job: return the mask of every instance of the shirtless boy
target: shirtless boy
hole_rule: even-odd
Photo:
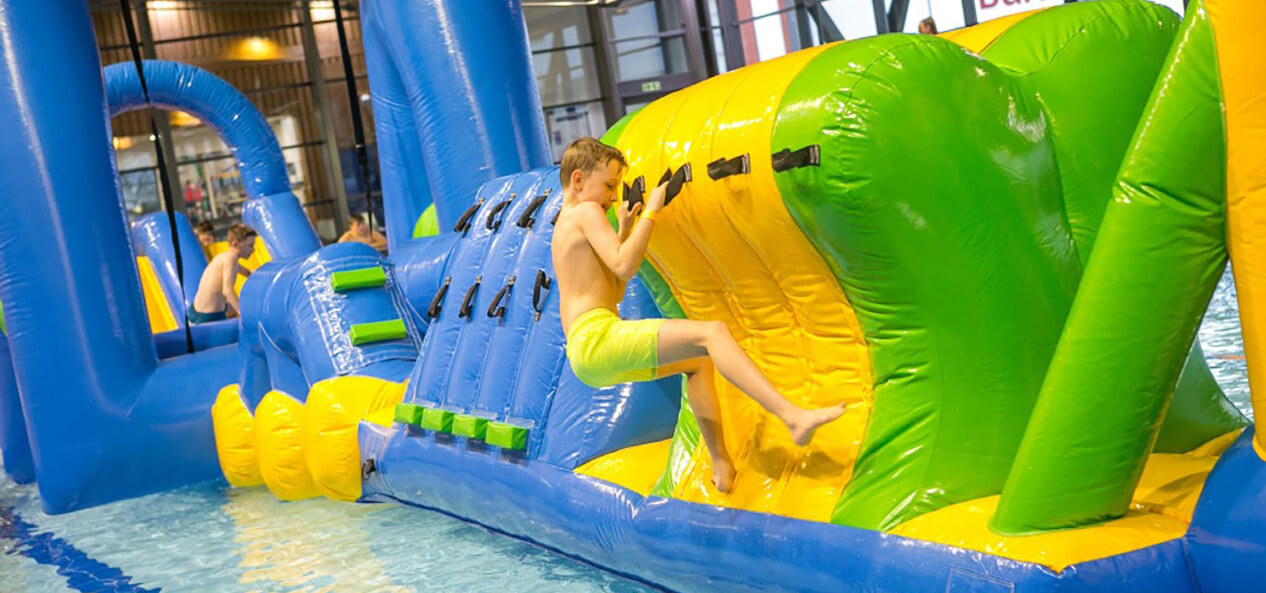
[[[349,217],[349,230],[339,238],[339,242],[360,242],[365,243],[380,251],[387,249],[387,242],[385,236],[375,230],[371,229],[365,221],[364,215],[358,214],[354,214]]]
[[[253,254],[256,232],[244,224],[236,223],[229,228],[227,234],[228,250],[216,256],[210,261],[201,278],[193,304],[187,314],[190,324],[198,324],[227,319],[226,306],[231,306],[234,311],[239,311],[239,302],[235,290],[235,282],[240,270],[239,260],[249,258]]]
[[[561,319],[567,340],[567,353],[576,376],[590,386],[598,387],[633,381],[648,381],[679,374],[687,375],[687,397],[712,460],[714,484],[719,492],[729,492],[736,473],[722,439],[719,408],[713,376],[713,368],[786,425],[797,445],[807,445],[818,427],[841,416],[844,405],[818,409],[803,409],[784,398],[740,348],[723,322],[655,319],[623,321],[616,312],[627,283],[639,269],[658,214],[665,204],[665,184],[650,192],[644,204],[631,209],[623,200],[617,211],[619,231],[613,231],[605,213],[614,203],[625,163],[622,153],[589,137],[572,142],[563,155],[560,174],[564,191],[564,204],[553,234],[552,253],[561,299]]]

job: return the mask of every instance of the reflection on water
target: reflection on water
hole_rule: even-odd
[[[218,484],[206,484],[58,516],[48,516],[39,511],[35,489],[0,479],[0,507],[9,507],[34,528],[26,543],[0,538],[0,591],[65,592],[69,581],[83,586],[84,572],[120,570],[136,585],[166,592],[364,592],[387,593],[428,592],[499,593],[534,591],[565,593],[650,593],[649,588],[439,514],[398,505],[360,505],[321,500],[281,503],[264,489],[231,490]],[[1233,284],[1228,271],[1213,298],[1199,335],[1215,377],[1239,408],[1249,413],[1248,387]],[[50,541],[65,542],[95,561],[81,562],[68,569],[39,563],[21,554]]]
[[[216,484],[205,484],[58,516],[40,513],[34,488],[16,485],[6,480],[0,484],[0,505],[10,506],[40,532],[66,540],[97,562],[122,570],[136,585],[165,592],[241,592],[506,593],[513,591],[580,593],[651,593],[652,589],[504,536],[497,535],[437,513],[396,505],[361,505],[318,499],[290,503],[280,502],[263,488],[235,490]],[[44,593],[73,591],[54,566],[41,565],[19,554],[23,545],[0,538],[0,591]]]
[[[1210,368],[1221,387],[1241,411],[1251,419],[1250,397],[1234,282],[1229,266],[1213,296],[1199,331],[1199,338]]]

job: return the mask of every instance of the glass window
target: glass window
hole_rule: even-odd
[[[598,137],[606,131],[607,126],[603,112],[603,107],[600,101],[545,109],[545,121],[554,163],[560,162],[565,149],[573,140],[583,137]]]
[[[601,94],[597,78],[594,55],[591,47],[564,50],[557,50],[534,54],[532,58],[542,105],[547,106],[599,98]]]
[[[636,80],[688,71],[685,48],[684,37],[679,36],[668,38],[650,38],[615,42],[616,62],[616,78],[620,81]]]
[[[713,28],[711,31],[715,58],[718,72],[725,72],[729,71],[727,62],[722,34],[720,28]]]
[[[681,30],[682,24],[678,0],[630,0],[610,9],[604,9],[602,12],[607,21],[613,40],[658,34],[663,31]]]
[[[535,53],[552,49],[593,43],[585,8],[581,7],[527,7],[524,12],[531,49]]]
[[[877,33],[873,2],[869,0],[827,0],[821,4],[827,15],[839,30],[845,39],[854,39],[871,36]]]

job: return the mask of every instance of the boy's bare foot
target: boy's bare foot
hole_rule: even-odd
[[[719,492],[724,493],[728,493],[732,488],[736,473],[732,463],[727,459],[719,459],[714,457],[712,460],[713,478],[714,485]]]
[[[816,409],[799,409],[795,413],[785,420],[794,442],[800,446],[805,446],[811,441],[817,429],[823,425],[836,419],[842,415],[845,410],[845,403],[834,406]]]

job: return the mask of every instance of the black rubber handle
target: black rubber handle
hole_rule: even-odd
[[[775,172],[783,172],[796,168],[820,165],[820,150],[819,145],[810,145],[795,151],[784,149],[772,155],[772,167]]]
[[[468,290],[464,298],[460,309],[459,310],[459,318],[469,317],[472,309],[472,303],[478,288],[481,282],[482,277],[478,276],[473,284]]]
[[[367,458],[362,464],[361,468],[362,480],[367,480],[373,474],[377,472],[376,463],[374,458]]]
[[[487,311],[487,316],[490,318],[496,317],[503,318],[506,312],[506,307],[499,304],[506,296],[515,283],[515,276],[510,276],[507,282],[496,294]]]
[[[686,163],[680,168],[672,174],[668,181],[665,196],[665,206],[669,205],[681,191],[685,183],[692,181],[692,171],[690,163]]]
[[[552,219],[551,222],[551,226],[556,226],[559,218],[560,218],[562,209],[560,206],[560,208],[556,213]]]
[[[715,181],[731,176],[750,173],[750,159],[748,154],[744,154],[730,159],[721,158],[708,164],[707,169],[707,173],[710,178]]]
[[[481,199],[469,207],[458,220],[453,228],[454,232],[465,233],[470,227],[471,221],[478,210],[482,205],[484,201]]]
[[[628,208],[631,212],[636,205],[644,202],[645,184],[645,180],[644,176],[639,176],[631,184],[624,184],[624,192],[623,196],[624,200],[628,204]]]
[[[544,194],[538,196],[531,201],[528,206],[518,219],[516,223],[520,228],[531,228],[536,222],[535,214],[542,206],[550,194],[551,190],[547,190]]]
[[[485,229],[492,231],[499,230],[502,223],[502,216],[500,216],[515,199],[515,195],[511,194],[509,198],[495,205],[490,212],[485,223]]]
[[[541,314],[543,310],[545,300],[548,298],[548,292],[551,285],[551,281],[548,277],[543,269],[538,270],[533,291],[533,299],[532,303],[535,314],[535,320],[539,320]]]
[[[443,284],[433,298],[427,311],[427,317],[430,319],[436,319],[440,315],[442,302],[449,288],[451,281],[451,276],[446,278]]]

